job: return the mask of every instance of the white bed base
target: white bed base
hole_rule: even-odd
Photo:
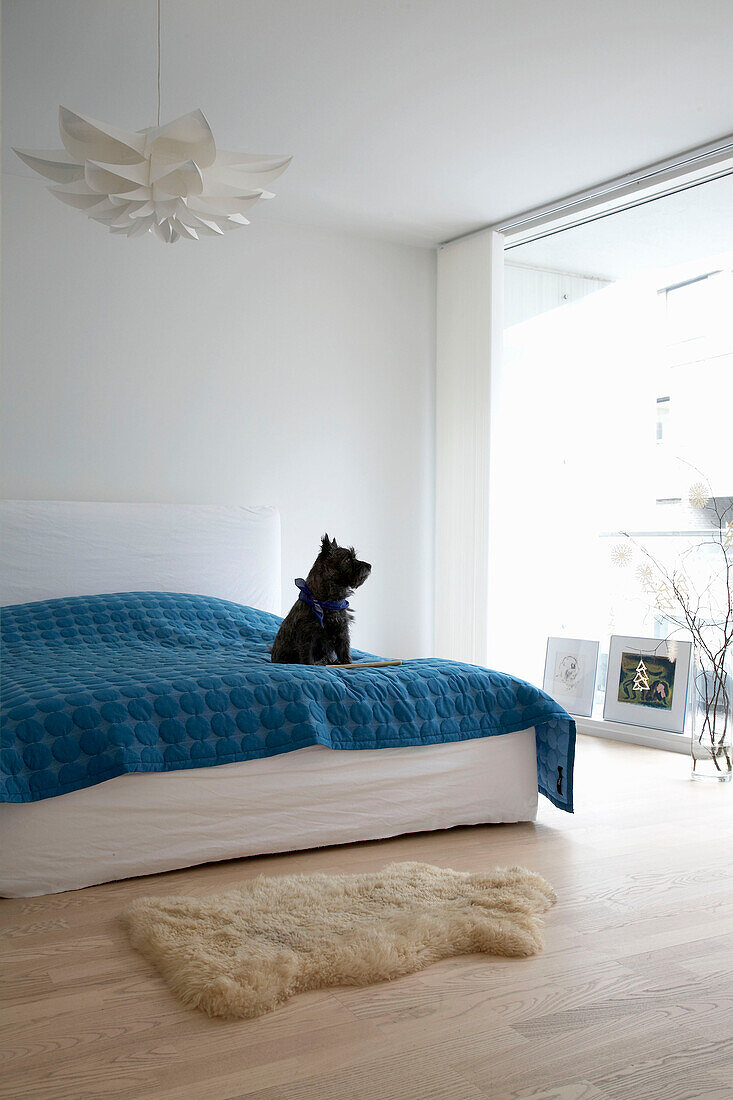
[[[375,750],[339,751],[316,746],[250,762],[184,771],[125,775],[90,788],[32,804],[0,804],[0,896],[26,897],[86,887],[105,881],[155,873],[213,861],[387,837],[405,833],[481,823],[534,820],[537,807],[537,779],[534,729],[518,733],[434,746]]]
[[[424,747],[339,752],[317,747],[244,763],[184,771],[126,775],[77,792],[28,804],[0,804],[0,896],[36,896],[218,860],[351,842],[470,824],[534,820],[537,808],[537,776],[534,729],[513,734]],[[50,502],[1,502],[4,570],[0,592],[4,604],[64,596],[133,590],[186,591],[219,597],[277,612],[280,606],[280,522],[276,510],[200,506]]]

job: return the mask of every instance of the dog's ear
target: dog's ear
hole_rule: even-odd
[[[336,540],[330,540],[328,535],[329,534],[325,533],[322,539],[321,546],[321,554],[328,554],[332,549],[336,547]]]

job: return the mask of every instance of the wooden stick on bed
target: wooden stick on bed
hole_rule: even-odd
[[[398,666],[402,664],[402,660],[391,660],[389,661],[365,662],[342,664],[336,664],[328,666],[334,668],[356,669],[361,668],[370,668],[394,666]]]

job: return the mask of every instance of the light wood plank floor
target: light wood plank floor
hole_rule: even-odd
[[[733,1091],[733,795],[731,786],[692,784],[685,756],[579,738],[575,817],[563,814],[542,800],[538,823],[469,828],[303,853],[219,864],[44,898],[0,902],[4,990],[0,1019],[0,1095],[6,1097],[81,1098],[123,1097],[174,1100],[520,1100],[732,1100]],[[274,1014],[254,1021],[217,1021],[181,1007],[144,960],[128,948],[117,921],[118,912],[142,893],[213,893],[258,873],[367,870],[406,858],[469,870],[521,863],[545,875],[557,888],[560,903],[548,914],[546,951],[535,959],[517,960],[473,956],[449,960],[417,975],[368,989],[339,989],[302,995]]]

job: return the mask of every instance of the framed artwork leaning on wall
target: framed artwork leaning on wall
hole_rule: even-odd
[[[543,689],[571,714],[588,717],[592,714],[599,646],[599,642],[558,637],[549,637],[547,645]]]
[[[603,719],[677,733],[683,733],[690,676],[692,642],[683,640],[646,638],[613,635],[610,640],[607,680]]]

